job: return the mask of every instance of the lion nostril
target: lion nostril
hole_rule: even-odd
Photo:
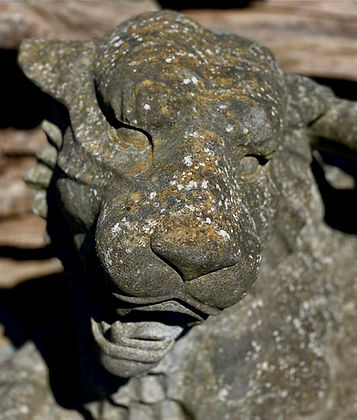
[[[237,263],[239,253],[235,248],[233,241],[221,235],[219,229],[217,233],[211,229],[199,230],[195,230],[188,224],[181,221],[180,226],[176,223],[169,228],[162,226],[156,229],[151,238],[151,248],[153,253],[178,272],[184,281],[187,281],[220,269],[231,266]]]

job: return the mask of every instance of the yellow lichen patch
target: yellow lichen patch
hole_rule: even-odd
[[[137,95],[141,90],[150,89],[150,90],[155,92],[158,88],[162,88],[169,92],[169,88],[165,83],[156,81],[155,80],[145,79],[137,84],[134,89],[133,92],[134,95]]]
[[[130,195],[131,200],[135,202],[135,203],[140,202],[141,196],[141,194],[137,192],[135,192]]]
[[[161,114],[162,114],[166,116],[170,116],[171,114],[171,112],[167,106],[163,106],[163,108],[162,106],[160,110]]]
[[[92,181],[93,177],[93,175],[89,173],[86,173],[85,178],[85,179],[88,184]]]

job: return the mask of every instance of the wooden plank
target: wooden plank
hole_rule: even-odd
[[[357,1],[282,1],[272,0],[261,2],[255,2],[245,9],[217,10],[189,10],[185,13],[203,25],[219,31],[230,32],[258,41],[272,50],[283,69],[294,72],[316,77],[337,78],[352,80],[357,80]]]

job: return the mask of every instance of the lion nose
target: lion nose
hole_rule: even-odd
[[[182,215],[172,215],[158,225],[152,235],[151,240],[151,249],[157,256],[173,268],[180,274],[184,281],[188,281],[208,273],[234,265],[238,262],[239,256],[239,249],[237,249],[237,241],[233,238],[233,234],[221,226],[213,222],[208,218],[199,224],[196,217],[182,217]]]

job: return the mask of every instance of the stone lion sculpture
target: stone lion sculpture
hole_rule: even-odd
[[[22,45],[19,61],[27,77],[56,100],[53,120],[43,123],[51,144],[39,153],[39,162],[27,179],[39,190],[35,202],[35,211],[48,219],[48,233],[59,250],[68,249],[73,258],[63,263],[69,274],[78,333],[77,340],[80,377],[85,389],[80,402],[90,418],[149,419],[286,419],[352,418],[357,412],[353,386],[346,387],[347,364],[339,346],[342,337],[351,332],[350,358],[354,354],[350,314],[346,309],[353,295],[354,240],[328,228],[323,221],[323,206],[310,167],[313,149],[355,153],[357,146],[356,104],[336,98],[331,90],[307,78],[281,71],[270,51],[255,42],[230,34],[212,32],[178,13],[164,11],[140,15],[123,23],[105,38],[86,42],[29,40]],[[119,381],[115,389],[99,392],[97,372]],[[82,418],[76,411],[67,411],[63,418]],[[36,407],[37,418],[44,418],[44,409]],[[341,266],[351,267],[345,274]]]

